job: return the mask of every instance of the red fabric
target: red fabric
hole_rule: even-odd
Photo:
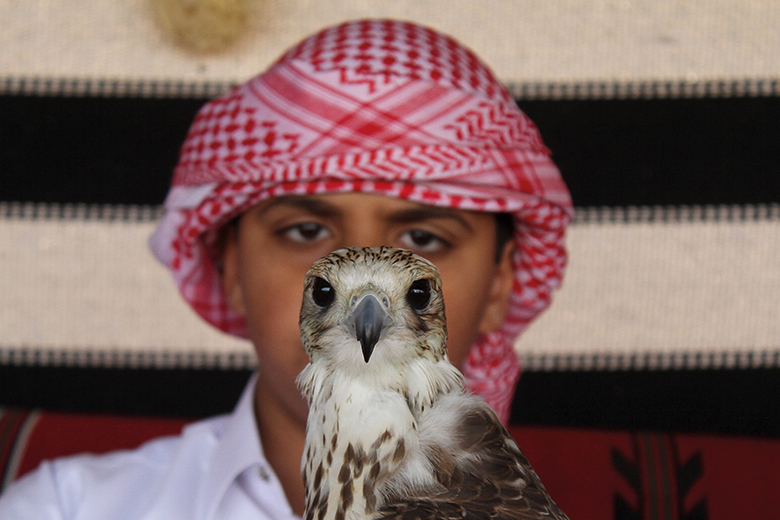
[[[571,518],[580,520],[609,518],[689,520],[699,519],[720,520],[777,518],[780,508],[780,440],[693,434],[674,434],[654,432],[605,431],[511,426],[510,430],[554,499]]]
[[[747,518],[776,518],[780,505],[780,439],[767,439],[705,435],[510,426],[510,430],[555,500],[572,519],[585,520],[623,519],[728,520]],[[117,449],[133,448],[154,437],[178,433],[187,421],[176,419],[108,416],[0,410],[0,458],[0,470],[6,471],[11,452],[20,451],[21,457],[17,477],[35,468],[41,460],[83,452],[100,453]],[[19,438],[25,423],[32,420],[28,437]]]
[[[564,233],[573,211],[568,191],[535,125],[519,110],[506,88],[469,49],[447,36],[416,24],[386,20],[361,20],[329,27],[297,44],[264,73],[205,105],[199,112],[184,142],[166,203],[167,212],[151,241],[153,252],[171,269],[182,296],[203,319],[226,332],[246,338],[246,322],[229,308],[222,292],[213,248],[220,226],[258,202],[281,195],[350,192],[376,193],[422,203],[479,211],[512,213],[515,219],[517,251],[514,257],[515,281],[506,323],[498,333],[480,338],[468,356],[463,372],[471,389],[484,396],[505,422],[520,368],[511,346],[517,335],[550,303],[552,291],[560,285],[566,261]]]
[[[712,520],[744,518],[779,518],[780,511],[780,441],[772,439],[725,439],[692,435],[676,435],[675,440],[680,460],[689,462],[700,456],[704,469],[702,477],[694,483],[684,499],[685,510],[691,510],[704,500]]]
[[[30,414],[27,410],[7,409],[0,408],[0,490],[9,481],[13,478],[16,468],[16,459],[17,451],[23,450],[26,443],[26,439],[21,440],[25,435],[24,429]]]
[[[181,419],[123,416],[76,414],[49,412],[34,412],[30,415],[23,415],[34,422],[27,437],[12,447],[16,450],[23,450],[14,475],[18,477],[36,468],[41,461],[74,454],[86,452],[98,454],[121,449],[132,449],[155,437],[178,434],[188,421]]]
[[[616,490],[625,491],[625,487],[617,474],[603,470],[609,464],[611,447],[615,444],[626,444],[625,434],[596,431],[580,431],[550,428],[534,428],[510,426],[509,430],[532,465],[555,501],[572,519],[614,519],[612,497]]]

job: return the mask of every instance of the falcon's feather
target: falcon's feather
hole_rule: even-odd
[[[297,379],[310,407],[302,471],[306,493],[305,520],[422,519],[567,519],[566,515],[555,505],[521,451],[483,399],[465,391],[461,374],[448,360],[446,352],[446,329],[440,276],[432,263],[406,250],[385,247],[341,249],[315,262],[307,273],[300,322],[302,340],[311,361]]]

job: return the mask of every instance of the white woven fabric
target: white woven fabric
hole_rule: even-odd
[[[506,83],[566,84],[685,81],[690,82],[780,78],[780,4],[773,0],[647,0],[559,1],[441,0],[269,1],[253,2],[257,9],[249,34],[235,49],[223,54],[197,56],[173,45],[158,28],[147,0],[81,0],[36,0],[0,2],[0,78],[75,78],[80,80],[159,81],[236,84],[266,67],[290,45],[326,25],[367,16],[399,18],[430,25],[472,45],[473,49],[497,70]]]
[[[568,369],[739,366],[755,363],[776,367],[780,350],[780,322],[777,318],[777,296],[780,292],[780,207],[775,206],[773,217],[747,221],[698,217],[684,222],[575,223],[569,228],[568,245],[571,259],[565,283],[551,307],[515,344],[527,371],[559,367]],[[178,295],[168,273],[144,248],[155,221],[138,222],[64,219],[0,218],[0,293],[0,360],[7,361],[164,366],[254,366],[250,343],[218,332],[198,318]]]

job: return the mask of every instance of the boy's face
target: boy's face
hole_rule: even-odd
[[[250,335],[258,355],[262,376],[265,398],[274,400],[305,423],[306,407],[295,385],[295,378],[309,361],[300,341],[298,319],[302,299],[304,274],[314,261],[336,249],[353,246],[368,247],[385,245],[410,249],[432,261],[440,270],[447,316],[449,357],[456,366],[461,366],[478,333],[495,330],[503,323],[513,280],[511,260],[512,243],[507,244],[499,262],[495,261],[496,222],[493,214],[434,207],[379,195],[352,193],[279,197],[258,204],[242,216],[235,236],[227,238],[224,251],[224,287],[231,307],[246,317]]]

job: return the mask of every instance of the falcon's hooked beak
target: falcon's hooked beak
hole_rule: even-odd
[[[353,325],[356,339],[360,342],[363,355],[365,362],[368,362],[376,345],[383,335],[383,334],[394,322],[376,295],[372,293],[366,293],[356,303],[348,321],[352,327]]]

